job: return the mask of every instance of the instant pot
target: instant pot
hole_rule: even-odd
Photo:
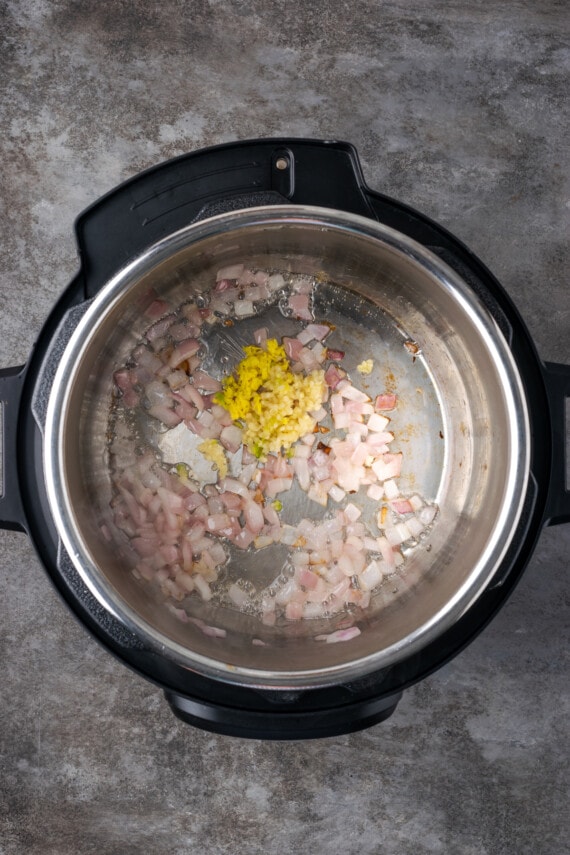
[[[58,591],[84,626],[121,661],[163,689],[175,714],[193,725],[219,733],[267,739],[304,739],[356,731],[388,718],[405,690],[458,654],[492,619],[516,585],[544,526],[570,521],[570,499],[566,482],[566,399],[570,394],[570,366],[541,362],[521,317],[500,284],[468,248],[441,227],[413,209],[367,188],[354,147],[344,142],[295,139],[264,139],[228,144],[187,154],[133,177],[82,213],[75,224],[81,268],[50,314],[26,365],[0,371],[0,398],[3,415],[3,495],[0,501],[0,526],[27,532]],[[255,267],[318,275],[335,284],[329,299],[314,305],[315,319],[327,319],[346,340],[347,359],[371,358],[389,372],[403,401],[394,423],[407,447],[403,487],[429,495],[439,508],[426,550],[414,553],[365,608],[350,615],[359,632],[341,643],[323,643],[342,623],[344,616],[262,625],[256,616],[192,596],[187,607],[196,620],[181,624],[160,598],[129,571],[128,544],[113,527],[108,428],[113,399],[113,377],[143,333],[151,303],[187,300],[212,271],[245,260]],[[240,573],[272,573],[270,552],[248,550],[241,556]],[[223,327],[213,329],[209,346],[215,354]],[[204,622],[222,629],[217,635],[201,632]]]

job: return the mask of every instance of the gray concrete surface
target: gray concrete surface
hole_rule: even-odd
[[[566,2],[434,0],[278,2],[274,0],[183,0],[99,2],[76,0],[6,0],[0,3],[0,209],[0,366],[23,363],[49,310],[78,267],[72,229],[75,215],[118,182],[173,155],[222,141],[278,134],[345,138],[357,145],[369,185],[415,206],[451,229],[487,263],[517,303],[544,359],[570,362],[568,127],[569,18]],[[362,733],[310,743],[275,744],[216,737],[175,721],[158,690],[119,664],[98,646],[61,603],[25,535],[0,532],[0,628],[2,675],[0,698],[0,853],[6,855],[74,855],[331,853],[341,855],[561,855],[569,851],[568,776],[568,565],[570,525],[545,530],[521,584],[485,633],[442,670],[406,693],[393,719]]]

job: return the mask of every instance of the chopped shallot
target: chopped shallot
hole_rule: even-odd
[[[350,628],[338,630],[332,633],[323,635],[319,635],[314,638],[318,641],[324,641],[327,643],[334,643],[344,641],[348,641],[360,635],[361,631],[356,625]]]
[[[190,596],[207,601],[218,595],[216,585],[233,549],[247,551],[267,549],[278,543],[287,549],[286,567],[260,591],[245,579],[231,581],[222,597],[236,608],[257,613],[264,625],[273,626],[279,618],[293,621],[325,618],[349,608],[367,608],[375,590],[405,562],[404,553],[424,541],[438,509],[417,494],[403,496],[398,481],[402,472],[403,452],[390,450],[395,438],[385,414],[394,410],[399,400],[391,391],[372,397],[353,383],[342,363],[344,351],[323,344],[335,327],[314,320],[312,277],[267,272],[239,263],[219,269],[212,290],[177,308],[156,298],[145,311],[150,323],[127,364],[114,372],[117,401],[129,414],[136,410],[160,422],[163,430],[175,428],[193,439],[212,477],[200,479],[198,466],[183,462],[170,466],[147,449],[140,452],[126,425],[118,419],[110,447],[115,493],[111,503],[115,524],[130,542],[136,578],[159,587],[173,616],[185,623],[191,620],[206,636],[224,638],[227,630],[205,624],[175,604]],[[258,458],[256,448],[244,445],[244,423],[235,421],[223,404],[224,382],[204,368],[204,331],[215,323],[230,325],[259,314],[265,299],[299,324],[298,334],[283,337],[282,344],[293,373],[308,375],[318,371],[323,383],[322,403],[313,401],[307,432],[287,449]],[[326,510],[321,520],[301,519],[295,526],[283,522],[280,514],[288,492],[296,485],[315,503]],[[356,625],[315,637],[327,643],[347,641],[361,634]],[[256,346],[267,353],[269,329],[261,325],[252,335]],[[363,496],[375,504],[376,529],[363,512]],[[108,525],[100,525],[106,539],[111,537]]]

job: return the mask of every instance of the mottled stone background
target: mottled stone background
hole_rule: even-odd
[[[0,366],[23,363],[50,308],[78,267],[72,221],[82,209],[136,171],[188,150],[237,138],[283,135],[347,138],[358,147],[369,186],[408,202],[448,227],[485,261],[512,295],[545,359],[570,362],[568,126],[569,18],[565,0],[490,0],[484,3],[407,0],[315,0],[299,3],[270,0],[150,0],[0,0],[0,212]],[[22,534],[0,533],[0,629],[2,677],[0,696],[0,853],[6,855],[107,855],[329,853],[344,855],[561,855],[568,850],[569,647],[568,577],[570,525],[546,530],[519,588],[483,635],[449,665],[407,693],[391,721],[358,734],[310,743],[275,744],[216,737],[177,722],[157,689],[116,662],[92,640],[57,598],[28,540]]]

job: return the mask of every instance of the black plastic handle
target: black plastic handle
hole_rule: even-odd
[[[165,691],[165,696],[174,714],[182,721],[208,731],[236,737],[271,740],[291,740],[312,739],[336,736],[368,728],[385,720],[393,714],[402,696],[402,691],[387,696],[375,697],[337,708],[327,708],[320,710],[273,710],[269,713],[265,710],[238,710],[234,708],[199,700],[170,691]]]
[[[283,202],[314,205],[339,209],[375,218],[356,150],[351,144],[337,141],[275,138],[230,143],[189,153],[141,173],[109,193],[80,215],[76,223],[76,234],[82,265],[86,297],[94,296],[110,277],[140,253],[162,238],[204,216],[204,209],[216,212],[235,209],[232,200],[242,207]]]
[[[545,519],[546,523],[550,525],[570,522],[570,496],[568,472],[570,465],[570,446],[566,411],[567,401],[570,397],[570,365],[547,362],[545,366],[545,379],[550,408],[552,435],[552,452],[550,484]]]
[[[17,466],[17,443],[18,417],[26,366],[18,366],[13,368],[0,369],[0,401],[2,421],[2,469],[0,508],[0,528],[9,530],[26,531],[25,516],[21,499]]]

